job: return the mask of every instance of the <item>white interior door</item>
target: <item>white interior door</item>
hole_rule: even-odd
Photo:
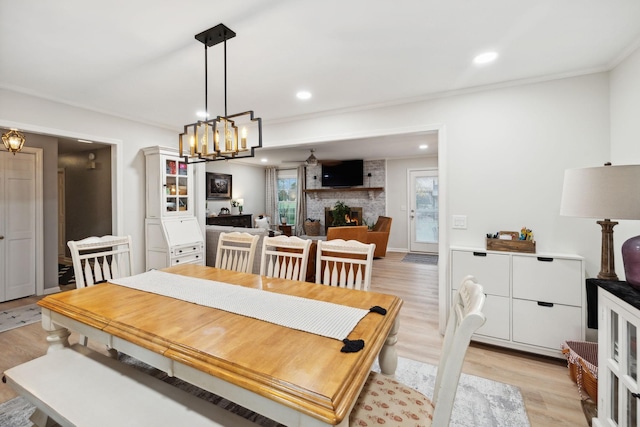
[[[438,182],[438,170],[409,170],[409,181],[410,209],[409,213],[410,233],[410,243],[409,248],[411,252],[423,252],[438,253],[439,219]]]
[[[0,302],[24,297],[36,294],[36,192],[35,180],[36,156],[31,153],[18,153],[0,152],[0,277],[2,278],[0,286]]]

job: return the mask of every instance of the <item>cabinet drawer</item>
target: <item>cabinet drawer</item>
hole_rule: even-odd
[[[452,289],[457,289],[461,283],[463,278],[468,275],[473,275],[476,279],[483,287],[486,294],[490,295],[509,296],[509,282],[510,264],[509,255],[505,254],[501,254],[489,253],[485,251],[464,251],[452,250],[451,272]]]
[[[525,344],[544,347],[552,349],[559,350],[563,340],[583,340],[582,327],[581,308],[557,304],[550,306],[541,305],[536,301],[513,299],[512,303],[513,323],[513,341]]]
[[[486,320],[483,326],[476,331],[476,334],[479,335],[508,340],[510,339],[510,321],[509,298],[505,297],[490,295],[486,295],[485,303],[482,311],[486,315]]]
[[[172,248],[170,248],[170,252],[173,257],[178,257],[191,254],[198,252],[203,252],[203,247],[202,243],[194,243],[196,244],[176,246]]]
[[[581,260],[546,257],[535,257],[513,256],[513,297],[538,301],[542,301],[568,305],[581,306],[584,283],[582,281],[582,264]]]
[[[171,258],[171,266],[194,263],[192,264],[200,264],[204,265],[204,257],[202,252],[198,252]]]

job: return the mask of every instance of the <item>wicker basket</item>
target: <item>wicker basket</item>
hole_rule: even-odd
[[[584,399],[583,389],[587,394],[594,402],[597,402],[597,362],[598,344],[593,342],[575,341],[565,341],[562,345],[562,352],[567,358],[570,377],[578,386],[579,395]]]
[[[311,236],[319,236],[320,228],[320,221],[305,221],[304,223],[304,227],[306,235]]]

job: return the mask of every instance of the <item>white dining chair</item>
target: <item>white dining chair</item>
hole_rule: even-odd
[[[130,276],[133,272],[132,240],[130,236],[117,236],[107,235],[100,237],[90,237],[80,240],[67,242],[72,257],[76,286],[79,289],[113,279]],[[81,336],[79,341],[87,346],[87,337]]]
[[[334,239],[330,240],[317,242],[316,265],[316,283],[332,286],[369,291],[371,281],[375,243],[368,244],[353,240]]]
[[[305,281],[310,248],[312,241],[292,236],[290,237],[281,235],[273,237],[264,237],[261,259],[260,270],[260,274],[269,277],[285,278],[285,279]]]
[[[465,356],[473,333],[485,323],[485,317],[482,311],[485,300],[482,286],[471,276],[466,276],[455,296],[448,320],[434,387],[432,399],[405,384],[376,372],[371,372],[350,415],[349,425],[353,427],[367,425],[378,425],[382,419],[389,425],[418,425],[426,427],[445,427],[449,425],[458,384]]]
[[[245,232],[232,232],[228,233],[222,232],[219,236],[216,254],[215,267],[223,269],[247,273],[251,273],[253,266],[258,241],[260,237],[258,234],[253,235]]]

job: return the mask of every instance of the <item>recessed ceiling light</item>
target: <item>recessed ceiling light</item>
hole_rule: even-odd
[[[76,140],[79,142],[86,143],[93,143],[93,141],[86,140],[80,139]]]
[[[261,162],[265,163],[269,160],[267,158],[261,158]]]
[[[424,144],[421,144],[419,147],[419,149],[424,150],[428,148],[428,145]]]
[[[199,111],[195,114],[199,117],[202,118],[207,118],[208,114],[204,111]]]
[[[303,100],[307,100],[311,98],[312,96],[312,94],[308,91],[298,91],[296,95],[297,98]]]
[[[494,61],[498,56],[497,52],[486,52],[476,56],[473,60],[474,63],[478,65],[486,64]]]

